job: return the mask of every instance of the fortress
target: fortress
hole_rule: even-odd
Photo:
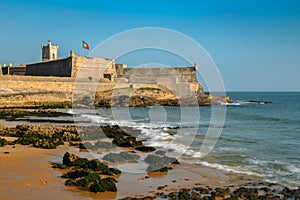
[[[58,53],[59,45],[53,45],[49,39],[47,45],[41,44],[42,54],[42,61],[40,62],[17,66],[11,66],[13,65],[2,67],[1,71],[3,75],[34,76],[45,77],[68,77],[72,79],[79,78],[87,82],[97,75],[99,79],[99,83],[116,83],[126,85],[126,84],[132,87],[138,87],[145,84],[159,85],[163,85],[178,89],[189,92],[198,90],[199,86],[196,75],[196,71],[198,66],[196,63],[193,67],[155,68],[127,68],[126,64],[116,64],[114,59],[98,58],[93,58],[75,55],[74,50],[71,50],[69,56],[65,58],[58,58]],[[78,76],[78,71],[84,67],[89,73]],[[104,84],[104,88],[106,88]]]
[[[59,45],[52,45],[51,40],[45,45],[41,45],[43,61],[19,66],[5,65],[0,67],[0,107],[32,107],[55,108],[68,107],[79,104],[84,106],[89,105],[95,105],[100,107],[119,106],[140,106],[163,105],[171,106],[188,105],[206,105],[221,104],[227,102],[231,102],[230,98],[225,96],[214,96],[204,92],[202,85],[198,83],[196,73],[198,65],[189,67],[151,68],[129,68],[124,64],[115,63],[115,59],[97,58],[76,55],[72,49],[70,55],[65,58],[58,58]]]

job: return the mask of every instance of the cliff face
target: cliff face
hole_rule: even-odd
[[[173,106],[188,105],[207,105],[218,104],[229,101],[229,99],[225,97],[214,97],[208,94],[205,94],[201,85],[194,84],[178,86],[175,90],[184,90],[185,92],[175,92],[156,84],[152,84],[140,85],[136,88],[132,87],[132,84],[125,83],[116,85],[115,83],[99,83],[97,88],[95,97],[89,95],[89,91],[85,89],[89,82],[81,82],[78,87],[82,89],[80,93],[80,102],[76,103],[86,106],[95,103],[96,106],[140,106],[163,105]],[[55,77],[3,76],[0,76],[0,107],[72,107],[72,98],[74,86],[74,79],[71,78]],[[193,91],[190,95],[188,91]]]

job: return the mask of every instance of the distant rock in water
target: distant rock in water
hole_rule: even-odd
[[[249,100],[250,103],[265,104],[270,104],[273,102],[265,101],[259,101],[253,100]]]

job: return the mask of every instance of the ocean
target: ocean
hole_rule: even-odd
[[[87,124],[94,125],[119,124],[117,125],[132,127],[141,131],[139,138],[144,139],[144,144],[152,146],[165,151],[178,158],[187,162],[195,163],[228,171],[239,173],[261,176],[264,181],[274,182],[286,185],[292,187],[300,187],[300,94],[299,92],[230,92],[226,94],[232,98],[234,102],[230,104],[219,106],[224,108],[226,105],[226,115],[224,125],[219,122],[211,121],[212,116],[211,113],[213,107],[164,107],[162,106],[142,108],[100,108],[92,112],[85,110],[73,110],[81,120],[86,120]],[[206,136],[209,127],[216,128],[223,131],[219,137],[206,138],[213,147],[209,154],[204,157],[202,156],[201,147]]]

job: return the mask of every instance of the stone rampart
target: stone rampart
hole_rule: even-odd
[[[65,58],[51,61],[35,63],[26,65],[26,70],[25,75],[28,76],[50,76],[67,77],[71,77],[72,67],[72,61],[71,57],[67,57],[69,58]]]

